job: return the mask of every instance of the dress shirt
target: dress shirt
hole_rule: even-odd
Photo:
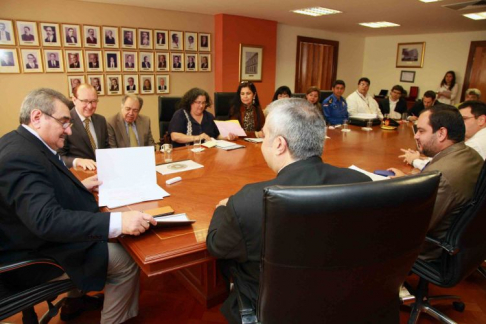
[[[369,95],[364,96],[356,90],[356,91],[349,95],[346,99],[348,106],[348,112],[350,116],[355,115],[359,113],[376,114],[378,118],[382,119],[383,115],[379,107],[377,102]]]
[[[4,31],[0,31],[0,40],[8,40],[6,34],[6,32]]]
[[[398,100],[396,101],[392,101],[391,97],[389,100],[390,111],[389,114],[389,118],[396,119],[401,119],[401,114],[395,111],[396,106],[398,102]]]
[[[137,142],[138,146],[140,146],[140,141],[139,139],[137,130],[136,126],[136,122],[135,120],[132,124],[132,129],[135,135]],[[129,122],[128,124],[125,120],[124,124],[125,122],[126,131],[129,138],[130,138],[129,129]]]

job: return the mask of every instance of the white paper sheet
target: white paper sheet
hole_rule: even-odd
[[[359,119],[367,120],[369,119],[373,119],[377,118],[377,115],[375,114],[359,113],[352,115],[351,117]]]
[[[364,170],[354,165],[353,165],[348,168],[359,172],[360,172],[368,176],[374,181],[389,180],[390,178],[375,174]]]
[[[155,170],[163,175],[173,174],[174,173],[192,170],[200,168],[203,168],[204,166],[195,162],[191,160],[183,160],[185,161],[181,161],[175,162],[159,165],[155,167]]]
[[[231,133],[238,136],[245,136],[247,135],[241,126],[238,120],[219,121],[215,120],[215,123],[217,126],[221,136],[226,137],[227,137],[229,133]]]
[[[119,148],[117,149],[96,149],[97,168],[98,179],[104,183],[99,188],[99,206],[107,206],[110,208],[114,208],[126,205],[145,201],[162,199],[170,194],[157,185],[154,150],[152,146],[149,147]]]

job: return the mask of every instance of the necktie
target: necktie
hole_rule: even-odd
[[[85,125],[85,129],[87,133],[91,146],[93,150],[93,153],[96,149],[96,145],[93,137],[89,127],[90,119],[88,118],[87,117],[84,121]]]
[[[57,153],[56,155],[60,162],[67,168],[66,164],[64,162],[59,154]]]
[[[130,147],[137,147],[138,145],[138,143],[135,134],[133,130],[133,124],[129,122],[128,127],[129,139],[130,143]]]

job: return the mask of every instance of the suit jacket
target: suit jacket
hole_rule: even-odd
[[[109,143],[111,148],[117,148],[130,147],[130,142],[129,137],[126,130],[125,122],[120,112],[109,118],[107,122],[109,139]],[[140,146],[154,146],[155,144],[151,131],[150,120],[149,116],[139,115],[135,122]]]
[[[99,62],[89,62],[89,68],[99,68],[100,66],[99,67]]]
[[[73,37],[73,41],[71,41],[71,37],[67,36],[66,37],[66,42],[69,43],[77,43],[77,38],[73,36],[72,39]]]
[[[0,140],[0,163],[2,167],[0,174],[0,230],[0,263],[22,259],[35,255],[53,258],[61,265],[77,287],[85,291],[100,290],[104,285],[108,259],[107,243],[110,217],[109,213],[99,213],[97,203],[92,194],[84,186],[41,141],[22,126],[3,136]],[[60,275],[57,271],[52,273],[42,273],[44,279]]]
[[[39,68],[37,63],[35,63],[34,67],[31,67],[27,62],[26,67],[26,69],[33,69],[31,68],[38,69]]]
[[[51,68],[59,68],[59,61],[55,60],[54,63],[54,65],[50,59],[48,62],[48,67]]]
[[[56,43],[57,41],[56,35],[53,35],[52,39],[50,42],[47,36],[44,41],[47,42],[49,42]]]
[[[173,63],[173,68],[181,68],[181,62],[177,63]]]
[[[193,61],[192,63],[188,63],[187,66],[189,68],[195,68],[195,64]]]
[[[124,38],[124,44],[127,45],[133,45],[133,39]]]
[[[158,89],[159,90],[167,90],[167,86],[163,85],[165,86],[160,86],[159,84]]]
[[[208,68],[208,63],[202,63],[201,66],[201,68]]]
[[[86,41],[88,44],[97,44],[97,39],[95,36],[92,40],[89,36],[88,38],[87,36]]]
[[[105,44],[115,44],[115,38],[113,37],[109,38],[111,37],[106,36],[105,39]]]
[[[80,68],[80,62],[75,62],[77,63],[70,63],[69,67],[72,68]]]
[[[385,98],[379,102],[379,107],[383,115],[384,114],[389,114],[390,112],[390,102],[389,98]],[[407,112],[407,105],[406,101],[402,98],[400,98],[397,103],[395,107],[395,112],[402,114]]]
[[[82,158],[96,160],[95,152],[93,150],[83,123],[74,108],[70,110],[71,117],[74,121],[72,128],[72,134],[66,137],[65,144],[63,148],[59,150],[59,153],[66,164],[69,168],[73,166],[73,162],[75,158]],[[95,131],[99,149],[110,148],[108,140],[108,135],[106,121],[105,117],[94,113],[91,118]]]
[[[134,68],[134,63],[133,62],[131,63],[127,63],[129,62],[125,63],[125,67],[128,68]]]
[[[165,61],[163,62],[159,62],[158,64],[158,68],[166,68],[167,66],[167,62]]]
[[[145,68],[150,68],[151,66],[150,62],[142,62],[142,67]]]
[[[31,35],[22,34],[21,37],[22,40],[25,41],[34,41],[34,37],[35,36]]]
[[[132,86],[128,85],[126,86],[126,90],[136,90],[136,85],[135,84]]]
[[[10,33],[6,31],[5,32],[5,38],[7,39],[2,39],[2,41],[10,41],[11,39]]]
[[[260,270],[260,263],[262,242],[263,204],[263,188],[274,185],[307,185],[340,184],[370,181],[370,178],[363,174],[349,169],[339,168],[323,163],[320,157],[317,156],[295,162],[283,168],[275,179],[263,182],[246,185],[238,192],[229,198],[227,205],[218,207],[215,211],[209,227],[206,244],[210,254],[216,257],[228,260],[223,263],[223,274],[229,265],[234,268],[234,273],[238,278],[234,282],[243,294],[251,299],[255,306],[258,296],[258,290]],[[227,319],[238,318],[238,307],[234,291],[225,302],[221,310]]]

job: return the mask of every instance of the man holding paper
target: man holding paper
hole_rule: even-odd
[[[29,93],[22,104],[20,115],[21,126],[0,138],[0,213],[0,247],[0,262],[9,262],[30,258],[34,255],[53,258],[64,268],[65,274],[60,270],[29,271],[23,274],[22,279],[7,280],[14,285],[21,284],[32,285],[59,277],[69,277],[82,292],[105,290],[105,296],[100,323],[121,323],[138,314],[139,269],[124,249],[117,243],[108,243],[108,239],[124,234],[138,235],[146,231],[150,224],[156,224],[152,216],[136,211],[118,213],[98,212],[98,205],[91,192],[101,184],[95,176],[79,181],[64,164],[56,150],[63,147],[66,136],[71,134],[72,119],[68,107],[69,101],[59,92],[49,89],[38,89]],[[61,312],[61,318],[71,319],[87,309],[90,297],[80,296],[80,292],[69,292],[67,301]]]

